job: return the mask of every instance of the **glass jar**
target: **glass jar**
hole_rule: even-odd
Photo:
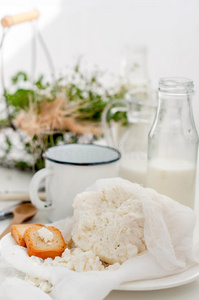
[[[153,188],[159,192],[168,196],[179,202],[192,208],[194,207],[195,190],[196,170],[198,146],[198,136],[195,125],[193,115],[191,102],[193,93],[193,83],[191,80],[183,78],[164,78],[159,80],[159,101],[156,116],[149,134],[148,141],[148,151],[147,174],[146,186]]]
[[[153,98],[151,92],[149,95],[147,90],[141,89],[131,94],[124,100],[116,100],[108,105],[102,115],[102,123],[103,131],[107,144],[117,149],[121,152],[122,156],[120,164],[120,176],[125,179],[138,183],[145,186],[147,165],[147,152],[148,134],[154,118],[157,104],[156,99]]]

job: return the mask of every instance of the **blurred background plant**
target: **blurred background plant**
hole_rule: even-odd
[[[90,72],[83,72],[80,60],[73,68],[69,70],[68,74],[58,76],[58,78],[52,82],[46,80],[42,74],[33,84],[28,74],[22,71],[19,72],[11,78],[11,85],[5,91],[1,98],[0,129],[0,165],[8,167],[17,168],[25,170],[38,170],[44,167],[44,161],[42,156],[47,148],[65,143],[83,142],[90,143],[102,136],[100,125],[101,115],[107,104],[116,99],[124,99],[127,89],[124,84],[117,84],[109,88],[105,87],[102,80],[105,74],[98,69]],[[126,113],[119,112],[114,115],[115,121],[120,120],[126,123]]]

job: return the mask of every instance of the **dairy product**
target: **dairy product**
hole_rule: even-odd
[[[114,270],[112,271],[116,270],[120,267],[120,263],[116,263],[112,265],[104,266],[104,264],[100,261],[99,257],[94,254],[93,251],[88,251],[84,252],[79,248],[74,248],[70,249],[66,248],[61,257],[58,256],[54,259],[48,258],[44,260],[40,258],[33,256],[30,259],[35,263],[39,265],[50,266],[59,266],[67,268],[69,270],[80,272],[91,271]],[[42,289],[44,292],[49,293],[53,290],[53,285],[49,281],[45,280],[40,280],[42,279],[31,277],[33,276],[26,275],[25,280],[29,283]]]
[[[124,155],[121,160],[120,167],[120,176],[123,178],[135,183],[142,184],[140,185],[145,186],[146,181],[147,161],[147,157],[146,153],[142,152],[133,152]]]
[[[194,207],[195,189],[195,182],[196,168],[190,163],[185,161],[177,160],[163,160],[157,159],[149,162],[147,169],[147,178],[146,183],[147,187],[150,187],[167,196],[168,196],[177,201],[192,208]]]
[[[38,278],[35,278],[31,276],[26,274],[25,279],[25,281],[34,286],[38,287],[46,293],[50,293],[52,290],[53,286],[50,282],[46,280],[42,280]]]
[[[99,271],[104,270],[104,267],[98,256],[97,256],[92,252],[94,251],[89,251],[83,252],[80,248],[76,248],[70,249],[66,248],[61,257],[58,256],[54,259],[48,258],[44,260],[43,265],[52,266],[62,266],[67,268],[67,269],[79,272],[89,271],[96,270],[94,271]]]
[[[122,263],[128,259],[135,256],[139,253],[143,252],[146,248],[144,238],[144,217],[141,200],[137,198],[133,192],[129,192],[121,185],[114,187],[106,187],[97,192],[91,191],[78,194],[74,202],[74,223],[72,233],[72,239],[78,247],[85,251],[93,251],[95,255],[99,256],[100,260],[109,264],[117,263]],[[135,185],[135,191],[142,187]]]
[[[39,237],[45,242],[48,243],[52,241],[53,237],[53,233],[51,231],[44,227],[42,227],[42,228],[38,230]]]

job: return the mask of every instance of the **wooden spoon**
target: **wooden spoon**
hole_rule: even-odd
[[[13,225],[20,224],[25,221],[33,217],[37,212],[37,210],[35,206],[34,206],[30,203],[26,203],[24,204],[19,205],[14,209],[13,213],[14,215],[13,219],[9,225],[0,236],[0,239],[5,235],[10,232],[12,224]]]

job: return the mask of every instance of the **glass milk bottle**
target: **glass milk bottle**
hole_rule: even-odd
[[[161,193],[166,195],[179,202],[192,208],[194,207],[195,189],[196,171],[198,144],[198,137],[193,117],[191,101],[193,93],[193,83],[191,80],[183,78],[164,78],[159,80],[159,101],[155,119],[149,133],[148,142],[147,180],[146,181],[146,186],[154,189]]]

